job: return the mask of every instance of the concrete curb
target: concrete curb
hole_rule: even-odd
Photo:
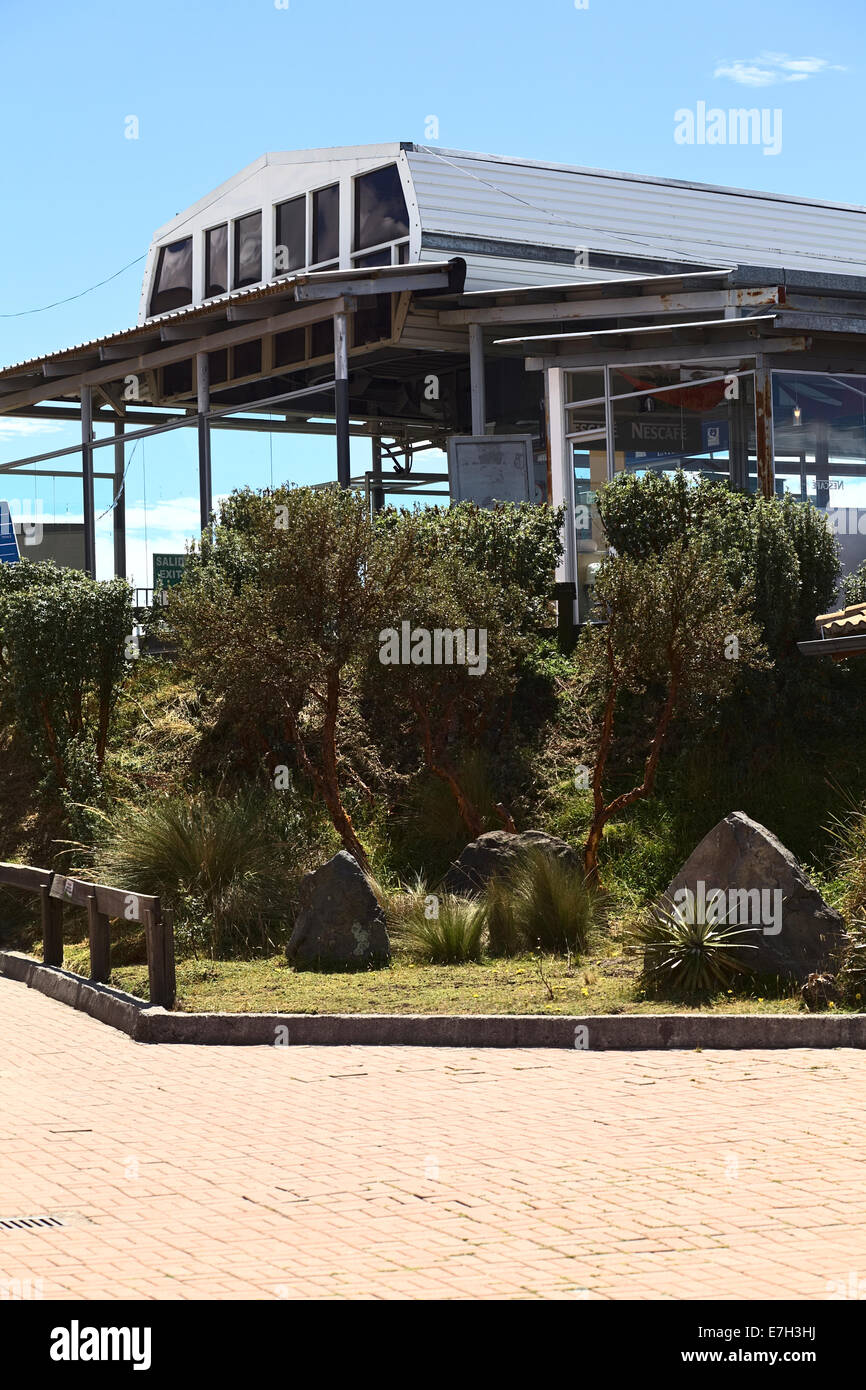
[[[798,1015],[704,1015],[700,1014],[555,1016],[551,1015],[426,1015],[188,1014],[168,1012],[109,986],[100,985],[17,952],[0,951],[0,975],[22,982],[127,1034],[135,1041],[146,1043],[229,1045],[339,1045],[531,1048],[551,1047],[594,1051],[623,1050],[833,1048],[866,1048],[866,1014]]]

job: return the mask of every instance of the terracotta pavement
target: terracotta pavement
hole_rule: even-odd
[[[91,1298],[680,1299],[865,1297],[866,1284],[866,1057],[855,1051],[611,1053],[427,1048],[150,1046],[138,1043],[15,982],[0,979],[0,1297]]]

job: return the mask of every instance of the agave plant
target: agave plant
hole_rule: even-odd
[[[754,934],[755,928],[738,928],[705,913],[695,914],[692,922],[668,899],[664,899],[654,906],[635,930],[635,949],[642,949],[644,958],[641,986],[653,992],[667,988],[683,995],[693,996],[729,987],[736,977],[752,973],[749,966],[737,953],[757,949],[756,945],[741,938]]]

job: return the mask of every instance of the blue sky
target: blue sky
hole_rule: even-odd
[[[142,263],[70,303],[36,313],[30,311],[77,294],[145,254],[154,229],[264,151],[404,139],[428,143],[424,122],[435,114],[442,147],[462,148],[791,193],[864,205],[866,31],[861,0],[727,0],[722,6],[694,0],[589,0],[585,9],[568,0],[439,0],[435,7],[388,0],[227,0],[153,0],[146,6],[94,0],[44,6],[29,0],[3,0],[2,171],[0,233],[0,361],[3,365],[129,326],[136,320]],[[180,549],[198,521],[195,437],[183,431],[139,446],[128,477],[129,554],[136,582],[149,583],[147,551]],[[334,475],[332,442],[291,437],[214,433],[214,483],[217,493],[243,482],[308,481]],[[784,134],[781,153],[767,157],[758,146],[677,144],[674,112],[712,105],[781,108]],[[0,420],[0,458],[5,460],[75,441],[66,429]],[[39,479],[28,484],[49,515],[80,517],[80,484]],[[110,574],[110,518],[98,532],[100,575]],[[111,504],[110,482],[97,484],[97,512]],[[125,119],[138,116],[139,140],[125,139]],[[367,445],[356,445],[355,468],[367,467]]]

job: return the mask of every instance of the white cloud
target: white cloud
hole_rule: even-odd
[[[845,71],[844,66],[832,64],[826,59],[814,57],[793,58],[785,53],[764,53],[755,59],[719,62],[714,71],[714,76],[727,78],[737,84],[752,87],[763,87],[785,82],[800,82],[820,73]]]
[[[47,423],[42,420],[8,416],[0,418],[0,440],[10,440],[25,437],[42,435],[55,434],[61,430],[62,426]]]

